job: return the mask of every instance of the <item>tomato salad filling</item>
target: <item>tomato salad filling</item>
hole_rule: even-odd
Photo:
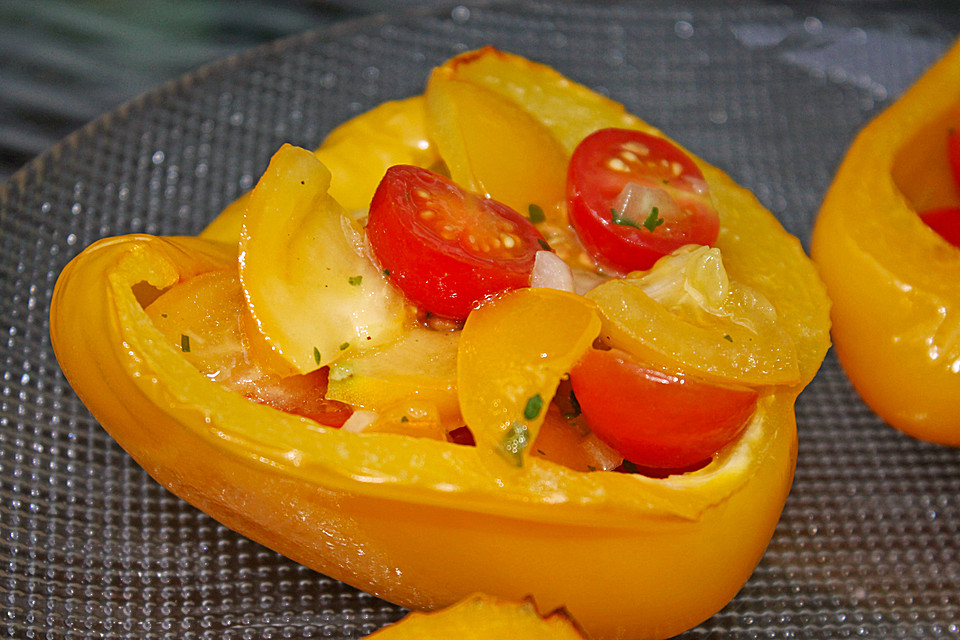
[[[409,164],[388,168],[369,205],[364,230],[369,260],[415,309],[413,316],[421,331],[413,338],[422,359],[411,367],[430,366],[444,357],[429,333],[458,333],[472,312],[509,291],[535,286],[561,289],[582,294],[613,278],[633,282],[656,268],[675,271],[677,263],[694,271],[691,247],[714,244],[720,223],[702,173],[688,155],[666,139],[634,130],[605,129],[590,135],[573,151],[568,170],[565,208],[571,231],[594,261],[594,270],[573,269],[552,251],[537,227],[544,217],[532,207],[528,217],[489,197],[470,192],[439,173]],[[532,442],[525,441],[519,427],[507,431],[504,447],[528,448],[528,453],[581,471],[616,470],[660,477],[702,468],[742,433],[755,411],[759,394],[757,388],[655,363],[599,338],[562,376],[553,398],[535,394],[526,399],[523,413],[542,422]],[[370,367],[377,371],[376,357],[322,366],[307,374],[281,375],[271,371],[243,336],[244,296],[241,283],[225,271],[214,285],[188,282],[163,294],[146,310],[202,372],[251,399],[338,429],[387,431],[439,438],[461,445],[477,446],[470,426],[446,417],[417,390],[386,403],[389,408],[371,407],[351,390]],[[680,275],[685,297],[693,297],[699,324],[730,313],[695,300],[715,301],[726,295],[727,281]],[[202,308],[200,298],[214,299],[219,316],[183,310]],[[380,360],[397,361],[388,349]]]

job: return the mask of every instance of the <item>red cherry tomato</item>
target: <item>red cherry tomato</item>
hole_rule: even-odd
[[[588,251],[601,266],[624,272],[649,269],[657,259],[686,244],[714,244],[719,230],[719,217],[711,202],[703,174],[688,155],[665,139],[638,131],[619,129],[602,129],[585,138],[574,151],[568,168],[567,191],[569,219]]]
[[[960,208],[956,207],[945,207],[930,210],[920,214],[921,219],[949,243],[960,248]]]
[[[504,204],[466,191],[443,176],[415,166],[398,165],[388,169],[371,202],[367,231],[375,255],[393,283],[414,302],[428,311],[441,316],[462,319],[484,299],[507,290],[528,286],[536,252],[546,247],[543,237],[528,220]]]
[[[586,422],[596,436],[618,451],[626,460],[644,467],[678,469],[692,467],[708,459],[738,436],[746,426],[755,409],[758,395],[755,390],[743,387],[722,386],[644,367],[624,351],[590,349],[570,373],[571,384]]]

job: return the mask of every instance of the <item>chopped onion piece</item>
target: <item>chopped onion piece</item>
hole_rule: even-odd
[[[596,272],[577,268],[579,269],[571,269],[574,281],[575,293],[584,295],[591,290],[610,279],[610,277]]]
[[[341,430],[356,433],[362,432],[378,418],[377,412],[365,410],[355,410],[352,414],[342,425]]]
[[[623,188],[617,198],[614,207],[621,225],[626,223],[640,228],[650,216],[655,208],[659,217],[665,220],[671,220],[680,216],[680,208],[676,201],[665,189],[657,187],[647,187],[629,181]]]
[[[566,262],[554,253],[549,251],[537,251],[531,276],[531,287],[552,288],[571,292],[575,291],[573,274]]]

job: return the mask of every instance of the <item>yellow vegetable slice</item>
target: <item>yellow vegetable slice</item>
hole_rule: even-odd
[[[368,208],[375,190],[387,169],[395,164],[409,164],[429,168],[439,163],[440,159],[435,146],[427,135],[424,96],[415,96],[403,100],[387,102],[346,122],[333,130],[315,152],[316,157],[331,171],[332,179],[329,194],[348,211]]]
[[[255,367],[244,359],[244,332],[237,319],[244,299],[235,267],[202,273],[185,280],[172,287],[148,306],[146,311],[156,327],[166,336],[171,344],[179,344],[184,357],[202,373],[214,380],[222,381],[230,378],[235,371]]]
[[[362,230],[342,212],[342,208],[327,194],[331,173],[308,151],[285,144],[277,153],[251,195],[240,236],[239,273],[253,327],[248,332],[267,347],[264,352],[280,356],[295,372],[306,373],[335,361],[343,355],[387,344],[397,339],[407,318],[405,301],[363,251]]]
[[[560,215],[559,206],[565,198],[567,155],[549,130],[517,104],[479,85],[450,79],[450,70],[440,66],[431,76],[426,92],[429,132],[434,139],[454,181],[467,189],[502,202],[526,216],[532,204],[556,220]]]
[[[562,610],[555,611],[542,617],[532,600],[510,601],[486,595],[479,594],[463,600],[445,609],[430,613],[413,612],[398,622],[366,636],[372,640],[444,640],[455,638],[462,640],[513,640],[519,638],[527,640],[586,640],[586,637],[573,620]]]
[[[458,357],[458,384],[461,412],[480,450],[520,468],[529,452],[527,447],[535,438],[560,380],[591,345],[600,331],[600,320],[593,304],[585,298],[567,292],[541,288],[526,288],[513,291],[480,307],[467,318],[460,341]]]
[[[659,260],[649,272],[637,272],[625,278],[610,280],[589,292],[587,296],[596,302],[604,319],[602,338],[608,345],[626,350],[644,361],[664,369],[682,371],[720,382],[754,385],[793,385],[801,381],[795,343],[782,327],[776,311],[765,298],[750,288],[729,279],[723,266],[719,250],[701,247],[683,249]]]
[[[327,395],[330,399],[339,400],[364,409],[380,411],[383,407],[408,399],[414,398],[434,404],[444,424],[453,428],[461,424],[456,385],[456,366],[459,332],[436,331],[415,326],[406,329],[400,339],[382,349],[341,359],[331,366]]]
[[[495,92],[521,106],[550,130],[569,155],[581,140],[597,129],[612,127],[638,129],[657,134],[656,129],[626,111],[623,106],[567,78],[549,66],[488,47],[452,58],[440,68],[449,78],[472,83]]]

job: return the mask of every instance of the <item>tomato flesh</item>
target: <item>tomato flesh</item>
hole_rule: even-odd
[[[711,201],[703,174],[688,155],[665,139],[639,131],[622,129],[602,129],[586,137],[573,152],[568,170],[567,185],[568,211],[570,222],[588,251],[600,266],[620,272],[649,269],[657,259],[686,244],[712,245],[719,233],[719,217]]]
[[[353,409],[349,404],[326,398],[329,368],[323,367],[307,374],[290,376],[281,378],[273,375],[265,375],[255,380],[238,384],[235,388],[248,399],[267,405],[284,412],[305,417],[324,425],[339,428],[352,415]]]
[[[618,451],[628,461],[644,467],[667,469],[682,469],[696,465],[710,458],[732,441],[744,430],[756,407],[758,393],[750,388],[718,385],[675,374],[669,374],[645,367],[624,351],[591,349],[571,371],[570,379],[584,417],[595,435]]]
[[[547,246],[541,235],[528,220],[504,204],[467,191],[441,175],[419,167],[398,164],[387,171],[371,202],[367,231],[372,250],[391,280],[412,301],[429,312],[446,317],[462,319],[485,299],[504,291],[529,286],[536,252]]]

